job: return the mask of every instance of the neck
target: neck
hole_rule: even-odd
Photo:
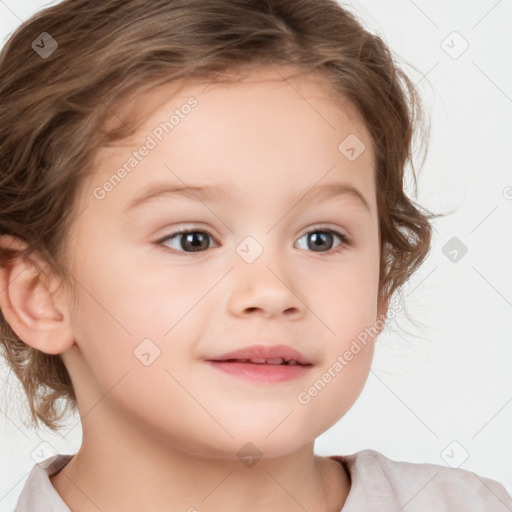
[[[127,512],[145,510],[155,511],[178,510],[193,512],[243,510],[247,512],[272,510],[340,512],[351,485],[342,465],[330,459],[314,456],[312,443],[284,456],[272,458],[263,458],[252,464],[231,458],[218,458],[191,453],[151,437],[147,432],[137,430],[134,426],[113,428],[111,421],[103,425],[96,421],[94,425],[83,423],[83,441],[80,450],[60,472],[51,478],[52,484],[72,511],[83,512],[102,510]]]

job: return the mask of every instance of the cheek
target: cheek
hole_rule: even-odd
[[[103,387],[108,387],[131,368],[138,371],[149,358],[157,366],[168,368],[173,371],[179,364],[184,365],[188,361],[185,357],[191,350],[202,315],[208,314],[201,299],[212,285],[211,272],[200,274],[190,268],[180,267],[172,268],[163,266],[160,272],[151,265],[142,265],[126,257],[126,251],[115,252],[115,244],[106,251],[107,245],[96,242],[95,247],[104,247],[102,253],[89,251],[86,258],[82,258],[74,270],[77,283],[77,306],[72,319],[75,340],[90,370]]]
[[[345,415],[356,401],[362,390],[368,377],[373,353],[373,343],[368,343],[350,351],[352,355],[350,361],[344,356],[345,352],[338,354],[321,369],[306,387],[297,394],[297,407],[304,409],[297,416],[306,418],[309,429],[315,437],[323,433]],[[357,354],[353,353],[357,350]]]
[[[297,407],[303,409],[300,414],[305,418],[309,429],[317,436],[336,423],[351,408],[363,389],[369,374],[374,352],[374,346],[378,330],[382,326],[376,316],[376,304],[375,293],[363,294],[354,297],[340,294],[332,298],[338,304],[331,311],[331,323],[334,333],[329,332],[320,338],[324,345],[324,358],[312,377],[299,391],[296,396]]]
[[[105,253],[93,254],[77,268],[76,276],[78,281],[85,284],[78,288],[80,305],[77,309],[81,312],[81,322],[94,322],[109,330],[109,334],[127,335],[131,338],[138,339],[154,336],[159,337],[170,330],[187,312],[207,289],[208,282],[202,281],[196,272],[178,267],[171,269],[163,265],[160,270],[149,262],[142,262],[135,257],[129,258],[126,251],[118,255],[110,252],[108,258]]]
[[[336,275],[330,274],[321,277],[316,273],[316,286],[311,286],[309,290],[317,290],[309,295],[311,307],[316,309],[323,323],[319,332],[323,333],[320,338],[325,345],[325,356],[319,369],[309,383],[297,396],[297,401],[302,407],[309,408],[311,417],[316,418],[314,427],[319,434],[332,425],[349,410],[361,392],[368,377],[374,352],[374,343],[383,324],[377,317],[378,275],[379,262],[376,253],[367,252],[357,261],[340,268]]]
[[[375,323],[377,314],[378,283],[379,275],[379,262],[376,255],[368,251],[360,254],[353,254],[344,261],[328,269],[306,269],[300,279],[307,294],[307,303],[321,322],[319,323],[320,331],[325,335],[324,340],[328,341],[330,346],[341,351],[345,342],[355,336],[362,330]]]

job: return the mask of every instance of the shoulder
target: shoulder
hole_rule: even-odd
[[[23,487],[14,512],[71,512],[65,503],[52,485],[50,477],[56,473],[66,465],[72,457],[72,455],[62,454],[57,454],[35,465],[32,469]]]
[[[368,510],[376,510],[383,506],[393,510],[409,505],[411,511],[421,512],[431,510],[438,512],[458,510],[462,512],[475,512],[485,510],[496,512],[512,512],[512,499],[503,486],[494,480],[485,478],[465,469],[458,469],[427,463],[422,464],[393,460],[374,450],[364,450],[351,455],[332,457],[343,463],[351,478],[352,485],[346,504],[347,512],[359,510],[363,504]]]

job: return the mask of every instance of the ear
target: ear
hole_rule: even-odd
[[[2,256],[0,263],[0,309],[6,321],[21,340],[32,347],[48,354],[58,354],[64,352],[73,345],[74,341],[69,320],[69,315],[66,303],[56,299],[54,292],[60,281],[50,273],[45,273],[43,269],[47,264],[35,256],[24,256],[18,253],[26,248],[27,244],[20,239],[7,235],[0,235],[0,252]],[[3,258],[7,250],[15,252],[12,258]]]

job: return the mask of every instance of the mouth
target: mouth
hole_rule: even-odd
[[[253,345],[246,348],[212,357],[204,360],[213,367],[231,376],[252,381],[274,383],[292,380],[304,376],[313,365],[304,355],[292,348],[284,345]]]
[[[269,359],[264,358],[244,359],[231,358],[224,360],[218,360],[215,362],[220,362],[231,363],[235,362],[242,363],[260,364],[275,365],[298,365],[296,364],[303,365],[295,360],[286,360],[283,358],[267,358]]]

